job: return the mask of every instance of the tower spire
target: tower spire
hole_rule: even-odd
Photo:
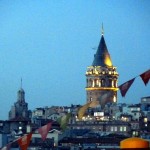
[[[103,23],[102,26],[102,31],[101,29],[102,33],[101,39],[96,53],[94,56],[94,60],[92,64],[92,66],[99,66],[104,67],[109,66],[109,67],[113,66],[112,63],[110,55],[107,48],[103,34],[104,34]]]
[[[104,31],[103,24],[102,22],[101,34],[104,35]]]
[[[22,77],[21,79],[21,89],[22,87]]]

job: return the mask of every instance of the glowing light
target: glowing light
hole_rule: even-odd
[[[109,90],[118,91],[119,89],[120,88],[108,87],[89,87],[84,89],[88,90],[86,91],[91,90]]]
[[[117,100],[115,95],[113,98],[113,102],[116,102]]]
[[[148,119],[146,118],[144,118],[144,122],[147,123]]]
[[[112,66],[112,63],[109,56],[106,56],[105,60],[104,60],[106,65],[108,66]]]

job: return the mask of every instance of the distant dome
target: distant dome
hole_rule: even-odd
[[[145,148],[143,149],[148,148],[149,148],[149,142],[147,140],[140,138],[134,137],[130,137],[132,138],[128,138],[126,139],[121,141],[120,143],[120,147],[121,149],[124,148],[122,149],[139,148],[137,149],[143,148],[141,149]]]

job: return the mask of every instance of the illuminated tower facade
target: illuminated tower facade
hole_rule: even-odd
[[[87,83],[86,87],[87,103],[91,102],[92,101],[98,101],[101,106],[104,107],[107,102],[110,102],[115,103],[117,100],[117,93],[118,87],[117,89],[118,78],[118,74],[116,70],[116,67],[113,66],[110,55],[107,48],[104,37],[103,31],[102,30],[102,35],[100,41],[96,54],[95,53],[93,62],[91,66],[87,67],[86,76],[86,83]]]

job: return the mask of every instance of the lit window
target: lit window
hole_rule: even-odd
[[[92,82],[92,87],[96,86],[95,85],[94,79]]]
[[[114,87],[114,80],[112,80],[112,87]]]
[[[121,131],[123,131],[123,127],[121,125],[120,130]]]
[[[144,118],[144,122],[146,123],[148,121],[147,118]]]
[[[101,81],[99,81],[98,86],[101,87]]]
[[[125,128],[124,126],[123,131],[126,131],[126,127]]]
[[[114,131],[113,128],[114,127],[111,127],[111,131]]]
[[[116,96],[114,94],[113,101],[114,102],[118,101],[116,100]]]
[[[90,101],[92,101],[92,97],[90,97]]]
[[[99,83],[99,80],[96,80],[96,84],[98,87]]]

